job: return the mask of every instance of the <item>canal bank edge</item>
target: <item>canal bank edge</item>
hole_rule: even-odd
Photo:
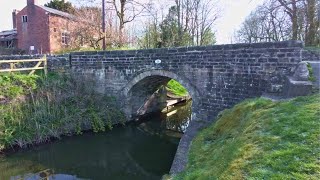
[[[176,174],[182,172],[186,167],[188,160],[188,154],[192,141],[199,131],[206,127],[207,127],[211,124],[209,122],[205,121],[198,121],[194,120],[196,121],[191,121],[187,130],[184,134],[180,140],[176,153],[174,160],[170,169],[169,175],[170,174]]]

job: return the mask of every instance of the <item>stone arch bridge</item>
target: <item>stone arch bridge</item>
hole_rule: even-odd
[[[145,102],[157,89],[173,78],[186,87],[193,99],[192,108],[192,120],[186,132],[180,141],[178,148],[170,173],[177,173],[184,169],[187,162],[187,154],[190,143],[199,128],[207,125],[214,120],[219,111],[226,109],[247,98],[258,97],[265,93],[273,95],[279,95],[287,97],[306,94],[310,89],[310,82],[308,82],[308,71],[305,64],[300,62],[305,60],[320,61],[320,55],[310,53],[303,49],[303,43],[298,41],[284,41],[286,42],[222,45],[196,47],[184,47],[123,51],[105,51],[77,52],[66,55],[56,56],[48,56],[48,64],[50,69],[71,68],[74,74],[80,78],[88,78],[95,82],[95,88],[100,92],[115,96],[128,117],[134,116]],[[0,56],[0,59],[26,59],[34,58],[34,56]],[[296,69],[297,65],[301,68]]]
[[[139,108],[160,86],[165,84],[171,79],[175,79],[186,87],[193,99],[192,111],[193,113],[192,120],[213,121],[218,112],[235,104],[247,98],[258,97],[265,93],[282,94],[286,83],[285,77],[290,75],[295,67],[302,59],[302,55],[303,43],[298,41],[284,41],[286,42],[222,45],[195,47],[185,47],[121,51],[109,51],[77,52],[71,54],[71,65],[73,72],[80,76],[93,77],[96,83],[96,88],[103,93],[108,93],[117,97],[123,108],[128,116],[134,116]]]

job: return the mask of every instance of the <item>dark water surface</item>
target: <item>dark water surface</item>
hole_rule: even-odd
[[[179,141],[189,122],[191,111],[191,101],[186,105],[173,108],[170,113],[156,113],[146,117],[142,118],[139,122],[131,123],[124,127],[116,127],[111,131],[104,133],[85,133],[81,136],[65,137],[58,141],[26,150],[10,154],[0,158],[0,180],[13,179],[11,180],[22,179],[42,179],[39,177],[50,177],[47,179],[70,180],[68,179],[117,180],[136,180],[145,180],[161,179],[162,175],[167,174],[170,169]]]

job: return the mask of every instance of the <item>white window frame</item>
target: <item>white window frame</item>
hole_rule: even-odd
[[[70,33],[68,31],[65,31],[61,32],[61,43],[64,45],[69,45],[70,37]]]
[[[27,23],[28,21],[28,17],[29,16],[25,15],[20,16],[22,17],[22,23]]]

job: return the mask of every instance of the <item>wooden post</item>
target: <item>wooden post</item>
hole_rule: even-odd
[[[10,73],[13,71],[14,67],[14,63],[10,63]]]
[[[47,75],[47,57],[48,56],[44,55],[44,71],[46,77]]]

